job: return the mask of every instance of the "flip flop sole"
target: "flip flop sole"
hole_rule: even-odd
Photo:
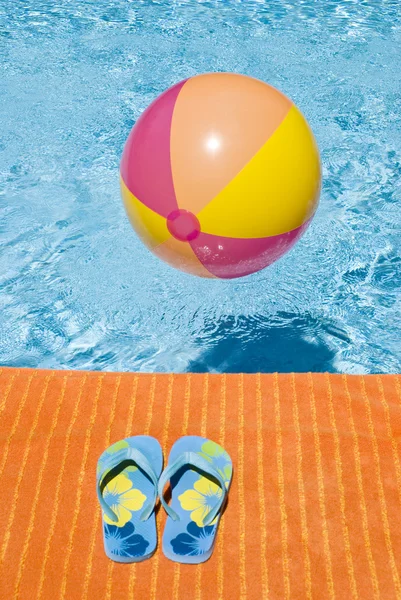
[[[211,509],[218,501],[221,496],[221,489],[217,483],[187,464],[179,470],[171,479],[171,508],[179,515],[179,521],[175,521],[168,516],[163,536],[162,545],[163,552],[167,558],[173,561],[188,564],[197,564],[207,561],[212,555],[216,541],[220,519],[225,507],[223,507],[212,524],[208,526],[203,526],[203,520]],[[210,463],[218,471],[225,481],[228,490],[232,480],[232,461],[228,454],[221,446],[206,438],[195,436],[185,436],[176,441],[170,452],[168,463],[173,464],[179,456],[186,452],[195,452]]]
[[[157,545],[157,534],[155,517],[154,513],[145,521],[139,520],[144,505],[154,492],[154,486],[150,478],[138,467],[131,461],[125,460],[118,467],[109,472],[105,471],[103,495],[106,502],[118,516],[118,522],[114,523],[103,513],[102,518],[104,549],[107,556],[113,561],[123,563],[139,562],[150,558],[155,552]],[[150,436],[133,436],[115,443],[102,453],[98,462],[98,473],[104,470],[103,462],[121,449],[132,447],[141,452],[146,458],[159,478],[163,467],[163,457],[161,447],[158,441]]]

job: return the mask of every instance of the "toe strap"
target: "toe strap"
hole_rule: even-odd
[[[106,476],[123,462],[128,460],[133,462],[149,477],[153,484],[154,488],[154,492],[153,496],[145,506],[140,516],[140,520],[144,521],[148,519],[152,513],[157,499],[158,478],[154,470],[146,457],[136,448],[131,447],[124,448],[112,454],[102,461],[102,469],[99,473],[97,479],[97,496],[103,511],[111,521],[118,522],[118,517],[104,499],[102,485]]]
[[[220,485],[222,492],[221,498],[211,510],[204,520],[204,526],[210,525],[226,502],[227,492],[225,482],[220,473],[206,460],[194,452],[184,452],[170,465],[164,470],[159,480],[158,489],[160,500],[168,515],[176,522],[180,519],[178,514],[168,505],[164,499],[163,494],[164,487],[173,476],[181,469],[185,466],[189,465],[200,471],[210,479],[214,480]]]

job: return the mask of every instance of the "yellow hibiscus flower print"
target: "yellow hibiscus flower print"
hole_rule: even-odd
[[[180,503],[182,508],[187,511],[191,511],[191,520],[195,522],[198,527],[204,527],[204,520],[217,503],[220,501],[222,494],[222,488],[206,477],[202,477],[195,482],[193,489],[186,490],[185,492],[178,497]],[[213,525],[217,520],[217,518],[209,525]]]
[[[141,509],[146,501],[146,497],[139,489],[133,489],[133,485],[130,479],[122,473],[111,480],[105,487],[103,491],[103,497],[107,503],[118,517],[118,522],[111,521],[105,513],[104,516],[104,521],[110,525],[114,525],[118,527],[123,527],[127,522],[131,520],[132,513]]]
[[[232,473],[232,466],[230,458],[226,451],[221,446],[214,442],[209,440],[202,445],[201,452],[198,453],[201,456],[213,465],[213,466],[219,473],[225,482],[227,488],[228,487]]]

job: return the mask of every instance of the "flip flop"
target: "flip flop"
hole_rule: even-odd
[[[197,436],[185,436],[176,441],[171,450],[167,467],[160,477],[158,489],[160,500],[168,515],[162,541],[163,554],[171,560],[182,563],[196,564],[207,561],[213,553],[219,522],[227,501],[227,497],[232,478],[232,462],[226,451],[213,441]],[[171,484],[171,505],[167,504],[163,497],[163,490],[169,480]]]
[[[157,498],[157,485],[163,466],[163,457],[160,444],[155,438],[148,436],[134,436],[117,442],[104,451],[98,460],[97,471],[97,494],[101,506],[105,554],[114,561],[125,563],[144,561],[155,552],[157,544],[157,535],[154,509]]]

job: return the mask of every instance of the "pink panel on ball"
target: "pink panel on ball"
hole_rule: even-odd
[[[252,274],[268,266],[285,254],[297,241],[304,233],[310,223],[311,218],[301,226],[285,234],[263,238],[255,238],[251,239],[223,237],[202,233],[194,240],[190,242],[192,248],[195,254],[208,271],[219,278],[236,278]]]
[[[166,218],[173,210],[178,208],[173,183],[170,156],[170,137],[172,117],[177,97],[186,80],[184,80],[170,88],[160,96],[145,110],[136,123],[129,136],[124,149],[121,164],[121,175],[126,186],[143,204]]]

